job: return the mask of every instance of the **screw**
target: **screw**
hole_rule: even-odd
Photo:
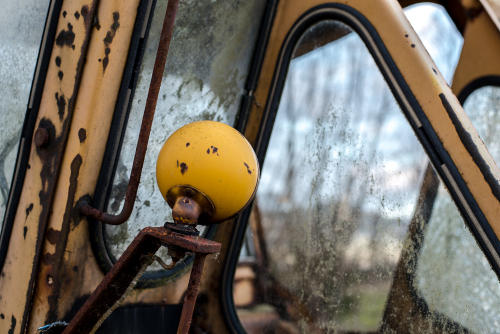
[[[50,136],[48,132],[45,128],[39,127],[35,132],[34,137],[34,141],[36,146],[40,148],[41,148],[45,147],[48,143],[50,139]]]

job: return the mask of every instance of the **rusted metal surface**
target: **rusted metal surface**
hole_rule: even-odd
[[[49,143],[50,137],[49,133],[46,128],[40,127],[35,131],[34,138],[34,142],[36,146],[40,148],[44,147]]]
[[[92,30],[80,86],[76,95],[74,118],[68,125],[69,133],[65,149],[61,156],[61,169],[56,179],[56,189],[52,203],[47,202],[49,217],[37,271],[33,272],[36,278],[33,301],[29,306],[31,310],[27,330],[28,334],[36,333],[38,327],[61,320],[69,321],[103,278],[104,274],[93,261],[93,254],[89,242],[87,221],[80,214],[76,207],[85,198],[92,196],[99,173],[101,162],[104,156],[105,145],[116,105],[121,80],[127,59],[130,42],[136,20],[139,0],[132,0],[125,3],[117,0],[100,1],[96,10],[101,28],[93,24],[98,18],[89,21]],[[66,55],[58,54],[53,57],[51,63],[57,72],[48,75],[47,80],[54,76],[57,82],[61,81],[57,75],[58,71],[64,71],[63,86],[48,90],[48,99],[53,103],[51,120],[55,128],[51,128],[49,123],[39,124],[49,130],[51,137],[48,147],[38,151],[51,152],[53,140],[59,132],[59,110],[54,94],[58,92],[70,96],[64,83],[72,77],[65,66],[70,60]],[[79,48],[77,41],[80,35],[77,30],[89,15],[86,8],[80,5],[76,8],[74,1],[69,1],[63,9],[66,13],[63,31],[68,31],[67,21],[73,25],[76,49],[65,46],[61,48],[71,54],[76,52]],[[106,54],[106,45],[104,41],[108,31],[112,31],[117,22],[115,13],[119,13],[119,24],[108,54],[109,62],[104,73],[102,61]],[[28,219],[35,213],[37,202]],[[28,221],[27,225],[30,230],[32,226]]]
[[[220,252],[221,247],[219,243],[196,236],[186,235],[168,231],[163,227],[147,227],[140,232],[124,253],[81,308],[65,330],[64,334],[79,334],[90,333],[101,319],[104,314],[120,300],[144,266],[162,245],[180,248],[184,251],[195,252],[195,257],[181,318],[180,328],[188,328],[181,333],[187,333],[191,319],[203,269],[204,260],[207,254]]]
[[[179,0],[170,0],[168,3],[154,67],[142,122],[137,145],[124,205],[121,212],[117,215],[112,215],[91,207],[89,203],[86,203],[81,206],[81,212],[85,215],[107,224],[114,225],[119,225],[125,222],[131,215],[134,205],[140,180],[153,120],[166,61],[172,35]]]
[[[33,300],[33,293],[43,248],[48,221],[51,215],[51,204],[56,193],[57,180],[62,167],[63,156],[70,131],[70,124],[74,114],[77,92],[80,86],[85,60],[90,40],[91,19],[94,15],[97,1],[89,0],[79,0],[62,3],[61,15],[55,17],[58,21],[55,41],[53,47],[44,85],[44,91],[37,112],[36,128],[44,128],[36,136],[34,145],[31,145],[28,168],[25,172],[24,182],[9,242],[8,250],[0,279],[0,309],[6,310],[6,316],[15,320],[12,325],[0,321],[0,333],[25,333]],[[82,18],[78,21],[63,13],[70,11],[82,11]]]
[[[175,222],[179,224],[190,224],[194,225],[198,222],[198,218],[202,212],[201,206],[194,200],[188,197],[177,197],[172,213],[172,216]]]
[[[173,210],[172,214],[175,222],[182,224],[196,224],[212,217],[215,211],[214,205],[210,199],[207,196],[197,189],[186,185],[178,185],[169,189],[166,194],[166,199],[168,204]]]
[[[178,329],[177,334],[187,334],[189,331],[191,323],[193,313],[200,284],[201,278],[203,271],[205,258],[207,254],[196,253],[192,269],[187,291],[184,299],[184,303]]]
[[[143,230],[138,235],[127,249],[119,260],[113,267],[69,324],[63,333],[67,334],[72,333],[89,333],[94,327],[99,320],[114,303],[120,299],[143,266],[147,259],[144,255],[153,255],[161,245],[160,241]]]

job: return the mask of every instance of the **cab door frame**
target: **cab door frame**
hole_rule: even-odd
[[[409,23],[397,1],[385,0],[311,1],[287,0],[278,4],[258,82],[252,96],[254,100],[246,116],[248,120],[242,129],[245,135],[253,145],[262,166],[284,84],[288,67],[297,41],[306,29],[320,20],[334,19],[349,25],[363,40],[376,62],[410,124],[452,197],[496,274],[500,276],[500,218],[497,213],[500,209],[500,171],[477,134],[457,99],[432,60]],[[234,274],[251,209],[247,208],[235,223],[221,278],[221,299],[224,317],[230,332],[245,333],[237,317],[232,294]]]

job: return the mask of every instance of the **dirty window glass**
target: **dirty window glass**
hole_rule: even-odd
[[[500,332],[500,321],[498,317],[498,311],[500,307],[500,287],[497,276],[491,271],[487,260],[462,222],[443,186],[441,184],[435,203],[435,207],[428,226],[416,272],[416,286],[426,302],[436,311],[447,316],[467,328],[477,333],[487,333]],[[500,161],[500,148],[498,143],[500,102],[500,88],[487,86],[476,90],[469,96],[464,104],[464,109],[471,120],[495,161]],[[461,300],[466,302],[457,302]]]
[[[113,255],[118,258],[141,229],[147,226],[161,226],[167,221],[172,221],[171,210],[165,202],[157,188],[155,174],[156,159],[163,143],[176,129],[190,122],[201,120],[213,120],[233,125],[241,99],[265,5],[265,0],[251,1],[209,0],[180,0],[174,31],[160,93],[141,180],[133,213],[129,221],[119,226],[106,226],[107,244]],[[167,2],[158,0],[131,111],[107,210],[111,213],[119,213],[123,205],[148,90]],[[160,256],[167,258],[166,254]]]
[[[474,91],[468,96],[463,106],[466,113],[476,129],[480,137],[497,164],[498,166],[500,163],[500,87],[492,86],[485,86]]]
[[[324,21],[310,28],[301,38],[290,66],[262,172],[261,180],[249,224],[250,230],[235,274],[234,299],[240,321],[248,333],[300,333],[367,332],[436,333],[495,332],[497,324],[493,316],[499,307],[500,291],[498,281],[432,167],[361,39],[346,26],[336,21]],[[318,31],[333,37],[331,43],[310,48],[304,46]],[[451,282],[454,274],[460,276]]]
[[[0,216],[3,222],[4,215],[7,203],[17,155],[18,146],[36,64],[45,22],[50,1],[46,0],[33,1],[21,0],[19,1],[1,1],[2,10],[0,12],[0,80],[1,89],[0,100],[0,113],[2,120],[0,127]]]

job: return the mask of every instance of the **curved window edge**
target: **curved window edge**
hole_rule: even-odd
[[[48,9],[36,64],[26,111],[21,133],[19,144],[11,186],[0,235],[0,272],[2,271],[7,253],[14,221],[22,190],[31,150],[32,141],[46,77],[55,38],[56,38],[56,32],[63,0],[51,0]]]
[[[265,156],[278,108],[288,69],[296,45],[302,35],[310,26],[323,20],[337,20],[349,26],[363,41],[376,63],[385,80],[426,153],[448,190],[466,223],[488,260],[497,276],[500,277],[500,242],[485,217],[466,185],[452,159],[444,148],[432,126],[399,70],[374,26],[360,13],[355,9],[349,6],[341,4],[323,4],[310,9],[297,20],[286,36],[280,50],[272,80],[269,94],[263,114],[255,149],[260,167],[262,168]],[[228,248],[228,254],[224,263],[221,281],[221,302],[223,316],[227,325],[232,331],[242,334],[246,333],[241,324],[237,315],[233,297],[233,283],[240,250],[243,242],[253,204],[251,203],[235,222]],[[446,97],[442,93],[443,106],[447,104]]]
[[[493,86],[500,87],[500,76],[496,75],[491,75],[489,76],[483,76],[475,79],[468,83],[460,92],[457,97],[461,105],[463,106],[468,97],[476,90],[486,86]]]

